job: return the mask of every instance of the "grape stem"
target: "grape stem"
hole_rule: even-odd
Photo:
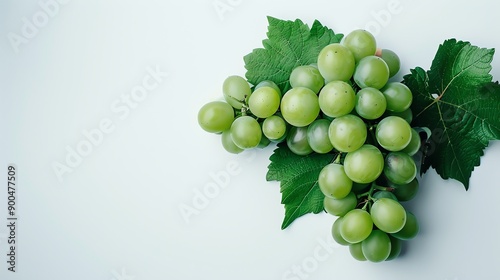
[[[247,112],[249,108],[247,106],[243,105],[241,109],[241,115],[243,116],[247,116]]]
[[[386,191],[387,191],[391,192],[395,189],[390,187],[377,186],[376,188],[377,190]]]
[[[364,202],[365,203],[363,207],[361,208],[365,211],[370,204],[370,208],[371,207],[371,203],[375,200],[374,199],[372,196],[374,190],[380,190],[383,188],[384,190],[387,188],[379,186],[374,182],[373,182],[370,187],[370,190],[357,196],[358,199],[365,196],[367,197]]]
[[[342,152],[341,154],[340,151],[334,161],[335,164],[340,164]]]

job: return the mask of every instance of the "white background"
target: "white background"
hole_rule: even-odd
[[[129,1],[74,0],[55,6],[44,24],[42,4],[50,1],[4,1],[0,4],[0,164],[0,183],[6,186],[6,166],[12,162],[18,166],[17,273],[7,272],[6,187],[0,189],[0,279],[144,280],[167,279],[432,279],[442,280],[496,279],[500,273],[499,179],[500,143],[492,143],[473,174],[468,193],[457,181],[442,181],[432,169],[423,177],[419,194],[408,206],[419,218],[421,231],[418,237],[406,244],[403,256],[394,261],[376,264],[354,261],[346,247],[326,246],[334,217],[327,214],[309,215],[299,219],[286,230],[279,229],[284,213],[277,182],[266,182],[265,175],[273,147],[231,156],[222,149],[218,136],[206,133],[197,126],[196,114],[203,104],[221,97],[221,86],[225,76],[246,74],[242,57],[260,46],[266,32],[268,15],[284,19],[301,19],[310,25],[315,19],[344,35],[355,28],[372,28],[380,46],[396,51],[403,61],[400,77],[416,65],[428,69],[439,44],[447,38],[456,37],[482,47],[500,48],[500,39],[495,30],[500,24],[498,1],[432,1],[387,0],[367,1],[265,1],[261,0]],[[113,126],[60,181],[53,168],[56,162],[65,164],[69,151],[86,141],[83,131],[95,131],[103,120]],[[197,193],[226,174],[228,166],[235,169],[219,193],[208,199],[208,205],[187,219],[178,209],[183,205],[192,206]],[[148,68],[168,73],[125,115],[122,96],[127,96],[149,76]],[[36,30],[24,37],[22,29],[38,15]],[[500,63],[497,56],[493,62],[493,77],[500,79]],[[12,34],[23,37],[22,43],[11,43]],[[219,3],[231,9],[218,11],[213,4]]]

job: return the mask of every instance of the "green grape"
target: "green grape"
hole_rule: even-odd
[[[352,53],[355,59],[357,64],[363,57],[375,55],[376,49],[376,41],[373,35],[369,32],[365,30],[358,29],[351,32],[346,36],[342,42],[344,46],[346,46]]]
[[[419,230],[419,226],[418,221],[415,215],[408,211],[406,211],[406,214],[407,218],[404,227],[399,231],[391,234],[395,237],[402,240],[408,240],[413,238],[418,234]]]
[[[335,149],[341,152],[350,152],[354,151],[358,149],[365,143],[367,136],[367,129],[365,124],[362,119],[353,115],[349,114],[334,119],[331,123],[329,129],[329,137],[332,144]]]
[[[286,92],[281,101],[281,112],[285,120],[290,124],[297,127],[303,127],[308,125],[314,121],[319,114],[320,108],[319,109],[318,97],[313,91],[307,88],[301,87],[296,87],[298,88],[293,88]]]
[[[413,119],[413,114],[410,107],[408,109],[402,112],[396,112],[386,111],[384,115],[385,117],[390,116],[395,116],[400,117],[405,120],[410,125]]]
[[[371,196],[376,199],[384,198],[388,198],[392,199],[396,201],[398,201],[396,195],[391,192],[387,191],[377,191]]]
[[[362,241],[368,237],[372,231],[373,226],[373,222],[369,213],[364,210],[360,209],[353,209],[346,214],[343,218],[343,220],[340,226],[340,232],[342,237],[348,242],[352,244],[357,243]]]
[[[352,76],[354,72],[355,66],[355,60],[353,55],[350,50],[346,47],[338,43],[335,43],[328,45],[321,50],[318,57],[318,68],[321,74],[325,79],[326,82],[329,82],[337,80],[344,81],[348,81]]]
[[[385,162],[384,171],[383,169],[384,174],[388,180],[396,184],[401,185],[409,183],[416,177],[417,170],[416,165],[412,157],[405,153],[401,152],[391,152],[386,155]]]
[[[389,77],[392,77],[397,74],[397,73],[400,69],[400,60],[397,54],[394,52],[388,49],[382,49],[381,51],[381,55],[380,57],[385,61],[389,68],[389,73],[390,71]]]
[[[406,212],[403,206],[398,202],[392,199],[388,198],[380,198],[375,201],[372,206],[370,211],[373,222],[379,229],[385,232],[389,233],[393,233],[397,232],[401,230],[405,224],[406,220]]]
[[[382,116],[386,109],[386,100],[383,94],[378,89],[367,87],[367,88],[360,89],[356,95],[356,102],[355,109],[358,114],[363,118],[369,120],[373,120],[378,118]]]
[[[307,134],[307,139],[309,144],[313,150],[318,153],[323,154],[330,152],[334,148],[330,141],[328,133],[329,133],[329,128],[331,121],[324,119],[317,119],[311,123],[308,127]]]
[[[362,250],[363,254],[366,258],[368,260],[372,262],[380,262],[384,261],[389,257],[391,250],[391,242],[389,236],[384,232],[380,230],[373,230],[369,236],[364,240],[362,242]]]
[[[344,166],[336,163],[330,163],[321,169],[318,179],[318,183],[321,190],[325,196],[337,199],[341,199],[347,196],[351,191],[352,185],[352,181],[346,174],[344,170]]]
[[[253,92],[250,96],[248,101],[248,105],[251,112],[256,116],[260,118],[266,118],[272,116],[278,110],[280,103],[280,97],[277,91],[270,87],[260,87]]]
[[[402,242],[401,240],[396,238],[391,235],[389,235],[389,236],[391,243],[391,250],[390,254],[386,260],[387,261],[393,260],[399,256],[402,250]]]
[[[326,212],[335,216],[343,216],[350,211],[354,209],[357,205],[357,199],[356,195],[352,192],[350,192],[347,196],[341,199],[337,199],[326,196],[325,196],[323,205]]]
[[[416,129],[411,128],[411,138],[409,144],[403,149],[400,151],[406,153],[411,156],[415,155],[419,150],[421,146],[421,141],[419,133],[415,130]]]
[[[356,67],[354,74],[354,80],[360,88],[373,87],[371,88],[381,89],[387,82],[389,78],[389,69],[386,63],[379,57],[372,55],[373,56],[368,56],[361,59]]]
[[[342,222],[343,218],[342,217],[338,217],[333,224],[332,227],[331,231],[333,239],[339,244],[342,245],[349,245],[350,243],[344,240],[340,233],[340,226]]]
[[[236,109],[241,109],[245,103],[245,101],[251,93],[251,89],[249,84],[244,78],[240,76],[234,75],[235,76],[230,76],[226,78],[223,84],[223,95],[227,103]]]
[[[262,131],[260,126],[258,122],[253,118],[249,116],[241,116],[234,121],[231,126],[231,137],[234,143],[237,146],[243,149],[247,149],[257,147],[261,140],[262,135]]]
[[[234,110],[228,103],[221,101],[214,101],[208,103],[201,107],[198,113],[198,123],[202,129],[208,132],[216,133],[220,133],[230,128],[234,120]]]
[[[221,133],[221,139],[223,147],[226,151],[230,153],[237,154],[241,153],[244,149],[241,148],[237,146],[236,145],[232,139],[231,134],[231,130],[229,129]]]
[[[307,127],[291,127],[286,139],[288,148],[294,153],[298,155],[306,155],[312,153],[313,151],[307,141]]]
[[[382,172],[384,167],[384,159],[382,154],[379,149],[374,146],[369,144],[362,145],[362,147],[355,151],[347,154],[344,160],[344,168],[347,175],[352,181],[359,183],[368,183],[372,182],[378,178]]]
[[[269,139],[273,141],[279,140],[285,136],[287,130],[287,126],[285,122],[281,117],[277,115],[273,115],[265,119],[262,125],[263,134]]]
[[[406,184],[400,185],[392,183],[394,182],[388,181],[389,185],[389,187],[394,188],[393,192],[396,197],[397,197],[399,201],[408,201],[414,198],[418,192],[419,188],[419,183],[416,177],[412,181]]]
[[[389,151],[399,151],[405,148],[409,143],[411,139],[411,128],[409,124],[403,119],[399,117],[393,116],[388,116],[381,120],[378,124],[376,128],[376,139],[380,146]]]
[[[354,109],[355,103],[355,93],[352,87],[348,83],[341,81],[333,81],[326,84],[321,90],[319,96],[319,105],[322,112],[326,115],[330,117],[338,117],[343,116],[349,113]]]
[[[310,89],[317,94],[324,85],[324,79],[321,75],[319,71],[316,67],[309,65],[302,65],[304,66],[299,66],[294,69],[293,70],[290,76],[290,84],[292,88],[301,87],[309,88]]]
[[[409,88],[405,85],[401,83],[397,82],[392,82],[386,84],[381,90],[387,102],[387,110],[395,112],[402,112],[410,108],[413,98],[412,94]]]
[[[360,243],[357,243],[349,245],[349,251],[353,258],[359,261],[365,261],[367,260],[362,251],[362,242],[358,242]]]
[[[256,90],[262,87],[270,87],[277,91],[279,94],[281,99],[282,93],[279,87],[273,81],[267,80],[265,80],[259,83],[255,86],[254,90]]]

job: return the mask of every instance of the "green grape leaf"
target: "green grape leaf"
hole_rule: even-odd
[[[322,48],[331,43],[339,43],[343,36],[342,34],[336,34],[330,29],[323,26],[317,19],[313,24],[311,28],[298,19],[294,21],[286,21],[278,19],[272,17],[268,17],[269,25],[267,35],[268,39],[262,41],[264,48],[255,49],[249,54],[244,57],[245,67],[247,69],[246,78],[251,84],[256,85],[260,82],[266,80],[270,80],[276,83],[283,93],[290,89],[289,78],[293,69],[301,65],[308,65],[313,63],[317,63],[317,58]]]
[[[290,225],[294,220],[308,213],[320,213],[323,209],[323,202],[324,196],[317,183],[319,174],[323,167],[334,160],[334,155],[330,154],[319,154],[313,153],[306,156],[300,156],[293,153],[283,141],[274,151],[270,158],[271,163],[268,167],[266,179],[269,181],[280,181],[280,190],[282,194],[282,198],[281,202],[285,208],[285,216],[281,228],[284,229]]]
[[[467,42],[450,39],[440,45],[429,71],[418,68],[412,69],[410,74],[404,76],[404,83],[413,91],[414,99],[411,107],[414,115],[412,126],[428,127],[432,133],[430,138],[427,142],[421,173],[425,173],[432,166],[443,179],[453,178],[461,182],[467,191],[469,187],[469,180],[475,167],[480,165],[480,158],[491,140],[500,139],[500,87],[497,83],[493,83],[490,73],[494,50],[476,47]]]

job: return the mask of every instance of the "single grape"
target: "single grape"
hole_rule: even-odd
[[[356,195],[352,192],[350,192],[347,196],[341,199],[337,199],[326,196],[325,196],[323,205],[326,212],[335,216],[343,216],[350,211],[354,209],[357,205],[357,199]]]
[[[419,150],[421,146],[421,141],[419,133],[413,128],[411,128],[411,138],[409,144],[403,149],[400,151],[406,153],[411,156],[415,155]]]
[[[301,87],[309,88],[310,89],[317,94],[324,85],[324,79],[321,75],[317,67],[309,65],[302,65],[304,66],[299,66],[294,69],[293,70],[290,76],[290,84],[292,88]]]
[[[392,199],[396,201],[398,201],[396,195],[391,192],[387,191],[377,191],[371,196],[376,199],[384,198],[388,198]]]
[[[227,103],[236,109],[241,109],[245,103],[245,101],[250,94],[251,94],[251,90],[250,86],[246,80],[240,76],[234,75],[226,78],[223,84],[223,95]]]
[[[395,112],[402,112],[410,108],[413,98],[413,96],[409,88],[405,85],[401,83],[397,82],[392,82],[386,84],[381,90],[387,102],[387,110]]]
[[[337,80],[344,81],[348,81],[352,76],[354,72],[355,66],[355,60],[353,55],[350,50],[346,47],[338,43],[334,43],[324,47],[320,52],[318,58],[318,68],[321,74],[325,79],[326,82],[329,82]]]
[[[318,119],[312,122],[308,127],[307,132],[307,139],[309,144],[313,150],[318,153],[323,154],[330,152],[334,148],[330,141],[328,133],[329,133],[329,128],[331,121],[324,119]]]
[[[389,257],[391,250],[391,242],[389,236],[384,232],[380,230],[373,230],[369,236],[364,240],[362,242],[362,250],[363,254],[366,258],[368,260],[372,262],[378,262],[385,261]]]
[[[354,151],[358,149],[365,143],[367,136],[367,129],[365,124],[362,119],[353,115],[349,114],[334,119],[331,123],[329,129],[329,137],[332,144],[335,149],[341,152],[350,152]]]
[[[342,217],[338,217],[333,224],[332,227],[331,231],[333,239],[339,244],[342,245],[349,245],[350,243],[344,240],[340,233],[340,226],[342,222],[343,218]]]
[[[349,251],[353,258],[359,261],[365,261],[367,260],[362,251],[362,242],[358,242],[360,243],[357,243],[349,245]]]
[[[314,121],[319,114],[320,110],[318,100],[318,96],[311,90],[307,88],[301,87],[296,87],[298,88],[293,88],[286,92],[281,101],[281,112],[285,120],[290,124],[297,127],[303,127],[308,125]]]
[[[389,73],[390,71],[389,77],[391,77],[395,76],[400,69],[400,60],[397,54],[394,52],[388,49],[383,49],[382,48],[380,57],[385,61],[389,68]]]
[[[340,226],[340,232],[342,237],[348,242],[352,244],[357,243],[362,241],[368,237],[372,231],[373,226],[373,222],[369,213],[364,210],[360,209],[353,209],[346,214],[343,218],[343,220]]]
[[[279,87],[272,81],[269,80],[265,80],[259,83],[255,86],[254,90],[256,90],[262,87],[270,87],[277,91],[279,94],[281,99],[282,95],[282,93]]]
[[[280,105],[280,96],[278,92],[274,89],[270,87],[260,87],[253,92],[250,96],[248,101],[248,105],[251,112],[256,116],[260,118],[266,118],[272,116],[278,109]]]
[[[355,109],[358,114],[363,118],[369,120],[373,120],[378,118],[382,116],[386,110],[386,99],[382,93],[378,89],[367,87],[367,88],[360,89],[356,95],[356,102]]]
[[[389,151],[399,151],[405,148],[409,143],[411,139],[411,128],[409,124],[403,119],[399,117],[394,116],[386,117],[379,122],[376,128],[376,139],[380,146]]]
[[[406,211],[406,214],[407,218],[404,227],[399,231],[391,234],[395,237],[402,240],[408,240],[413,238],[418,234],[419,230],[419,226],[418,221],[416,217],[412,212]]]
[[[288,148],[294,153],[298,155],[306,155],[312,153],[313,151],[308,142],[307,141],[307,127],[291,127],[286,139]]]
[[[234,143],[237,146],[243,149],[247,149],[255,147],[260,143],[262,135],[262,131],[260,126],[258,122],[253,118],[249,116],[241,116],[234,121],[231,126],[231,137]]]
[[[381,230],[388,233],[393,233],[397,232],[401,230],[405,224],[406,220],[406,212],[403,206],[398,202],[392,199],[388,198],[380,198],[375,201],[372,206],[370,212],[373,223]]]
[[[379,57],[372,55],[373,56],[368,56],[361,59],[356,67],[354,74],[354,80],[360,88],[373,87],[371,88],[381,89],[387,82],[389,78],[389,69],[386,63]]]
[[[402,246],[402,242],[400,239],[396,238],[389,234],[389,236],[391,243],[391,250],[390,254],[386,260],[387,262],[396,258],[401,254]]]
[[[319,175],[318,183],[321,190],[325,196],[330,197],[337,199],[341,199],[347,196],[351,191],[352,185],[352,181],[346,174],[344,170],[344,166],[340,164],[335,163],[331,163],[322,168]]]
[[[412,157],[405,153],[401,152],[391,152],[386,155],[384,169],[384,174],[388,180],[396,184],[400,185],[410,183],[416,176],[417,170],[416,165]]]
[[[237,146],[236,145],[232,139],[231,134],[231,130],[229,129],[221,133],[221,140],[223,147],[226,151],[230,153],[237,154],[241,153],[244,149],[241,148]]]
[[[376,49],[376,41],[373,35],[369,32],[365,30],[358,29],[351,32],[346,36],[342,42],[342,44],[348,48],[352,53],[355,59],[357,64],[363,57],[375,55]]]
[[[319,105],[322,112],[326,115],[330,117],[339,117],[345,115],[349,113],[354,109],[355,103],[355,93],[352,87],[348,83],[341,81],[333,81],[326,84],[321,90],[319,96]]]
[[[354,152],[349,152],[346,156],[344,160],[344,168],[347,175],[352,181],[359,183],[368,183],[372,182],[378,178],[382,172],[384,167],[384,159],[382,154],[379,149],[374,146],[369,144],[366,144]]]
[[[396,197],[397,197],[399,201],[408,201],[414,198],[418,192],[419,188],[419,183],[416,177],[412,181],[406,184],[400,185],[394,183],[390,181],[388,181],[389,185],[389,187],[394,188],[393,192]]]
[[[224,131],[229,129],[234,120],[234,110],[228,103],[221,101],[214,101],[208,103],[201,107],[198,113],[198,123],[202,129],[208,132],[216,133],[220,133]]]
[[[272,141],[276,141],[282,138],[286,134],[287,128],[286,122],[281,117],[277,115],[273,115],[265,119],[262,125],[263,134],[269,139]]]

